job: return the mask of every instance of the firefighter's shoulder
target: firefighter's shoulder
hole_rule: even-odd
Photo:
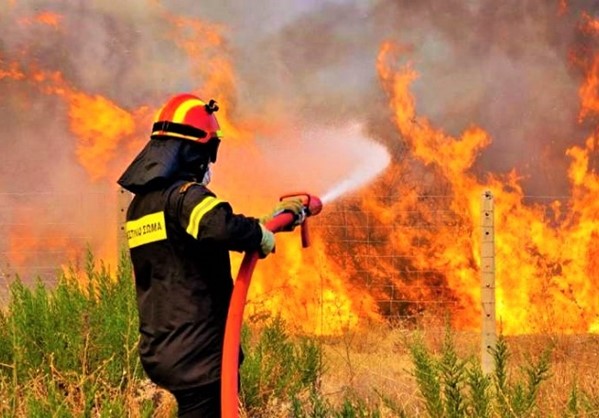
[[[207,207],[213,208],[217,206],[225,206],[230,207],[229,203],[217,197],[216,194],[209,189],[203,184],[195,182],[188,182],[178,186],[178,193],[181,198],[183,198],[183,211],[191,211],[189,212],[200,210],[204,212]]]

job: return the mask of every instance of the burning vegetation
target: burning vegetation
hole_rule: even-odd
[[[214,190],[238,211],[259,216],[282,194],[303,190],[323,195],[348,178],[364,179],[379,174],[368,184],[327,204],[314,229],[312,250],[302,252],[295,236],[279,235],[276,256],[259,263],[250,291],[249,316],[276,311],[306,330],[327,333],[383,316],[410,316],[424,312],[449,313],[456,327],[476,328],[480,321],[480,195],[488,189],[496,196],[496,234],[497,316],[505,333],[552,331],[579,333],[599,331],[599,234],[597,158],[597,119],[599,108],[599,20],[594,9],[583,2],[516,0],[487,5],[483,2],[375,1],[363,6],[343,2],[281,8],[263,3],[264,11],[277,17],[261,25],[244,25],[254,9],[242,2],[229,9],[188,4],[174,11],[160,2],[136,0],[116,9],[111,2],[13,1],[2,4],[0,19],[6,29],[0,47],[0,90],[3,98],[2,189],[3,266],[18,270],[47,256],[59,266],[88,244],[103,258],[111,260],[116,252],[116,177],[148,138],[152,115],[166,96],[185,90],[220,102],[219,116],[225,136],[215,171]],[[364,156],[377,155],[382,144],[386,151],[363,167]]]

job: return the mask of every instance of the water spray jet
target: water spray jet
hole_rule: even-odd
[[[386,148],[379,144],[373,143],[370,151],[351,174],[334,186],[321,196],[322,203],[329,203],[347,193],[355,190],[369,183],[387,167],[391,160],[390,154]]]

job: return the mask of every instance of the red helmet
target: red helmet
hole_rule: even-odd
[[[217,120],[214,114],[218,109],[215,100],[210,100],[207,104],[196,96],[188,93],[184,93],[175,96],[168,100],[164,106],[157,112],[152,130],[151,138],[168,137],[179,138],[193,141],[197,143],[209,145],[211,158],[212,163],[216,160],[216,153],[222,134]]]

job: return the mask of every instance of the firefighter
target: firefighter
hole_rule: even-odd
[[[229,203],[220,199],[207,188],[221,139],[221,133],[215,113],[219,108],[212,99],[207,104],[193,94],[181,94],[171,97],[157,114],[148,143],[120,177],[118,184],[135,195],[127,211],[126,230],[135,279],[140,326],[139,354],[145,372],[153,382],[171,392],[177,401],[179,417],[220,417],[220,386],[222,350],[227,313],[233,286],[229,251],[247,252],[257,251],[265,258],[275,247],[274,235],[262,225],[259,219],[235,213]],[[301,217],[303,208],[299,199],[280,202],[272,213],[288,210]]]

